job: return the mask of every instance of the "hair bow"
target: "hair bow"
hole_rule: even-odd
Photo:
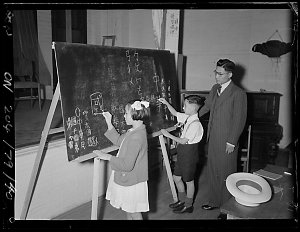
[[[148,108],[149,106],[149,102],[145,101],[136,101],[130,106],[134,109],[137,110],[141,110],[142,109],[142,105],[144,105],[145,108]]]

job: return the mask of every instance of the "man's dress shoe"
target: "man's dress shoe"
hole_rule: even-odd
[[[169,204],[169,207],[173,209],[175,209],[184,205],[184,202],[178,201],[177,202]]]
[[[220,213],[217,218],[219,220],[226,220],[227,219],[227,215],[223,213]]]
[[[179,207],[174,209],[173,212],[179,214],[188,213],[192,213],[194,208],[193,206],[187,207],[183,205],[184,206]]]
[[[215,207],[208,205],[202,205],[202,209],[207,210],[212,210],[216,208],[217,207]]]

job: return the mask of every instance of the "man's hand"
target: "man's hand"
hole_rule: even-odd
[[[235,147],[227,143],[226,146],[226,153],[229,154],[234,151],[234,149]]]

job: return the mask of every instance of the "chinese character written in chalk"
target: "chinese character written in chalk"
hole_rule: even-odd
[[[103,113],[103,100],[102,93],[98,92],[91,94],[90,97],[91,104],[92,114],[95,115]]]

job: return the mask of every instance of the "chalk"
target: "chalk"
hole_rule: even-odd
[[[287,172],[284,171],[284,174],[291,175],[293,175],[291,173]]]

